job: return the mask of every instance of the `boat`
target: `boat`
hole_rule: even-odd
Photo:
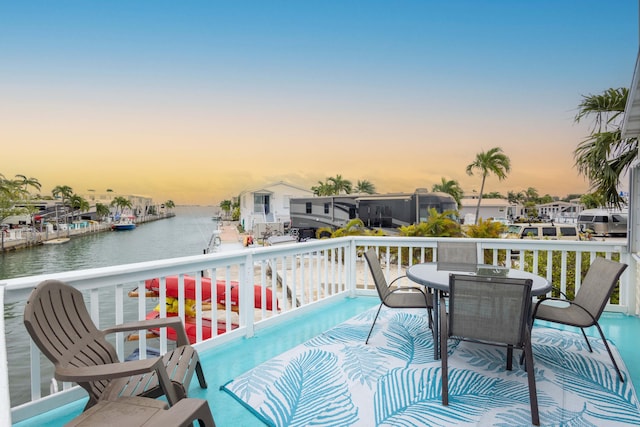
[[[213,297],[212,279],[203,277],[201,281],[201,289],[200,296],[203,308],[202,323],[202,339],[211,338],[214,322],[219,335],[226,332],[226,324],[217,321],[217,310],[225,310],[228,304],[233,312],[239,312],[239,281],[229,281],[230,293],[226,292],[227,282],[223,280],[215,280],[215,308],[212,303]],[[183,275],[185,310],[185,330],[191,343],[196,343],[196,321],[195,317],[196,291],[196,278],[192,276]],[[179,310],[179,276],[166,276],[165,281],[166,286],[165,295],[166,317],[178,316]],[[145,296],[150,297],[160,297],[160,282],[158,278],[145,280]],[[273,290],[264,288],[265,300],[264,309],[273,310],[275,300],[275,309],[280,310],[277,298],[273,299]],[[263,308],[263,302],[262,298],[263,290],[259,285],[254,285],[254,308]],[[160,304],[146,315],[146,320],[160,317]],[[175,341],[176,337],[175,331],[167,329],[167,339]],[[131,291],[129,297],[138,297],[138,291]],[[159,334],[159,330],[151,330],[151,334]],[[232,324],[231,329],[237,328],[238,324]]]
[[[123,217],[111,225],[112,230],[117,231],[132,230],[136,228],[136,225],[131,217]]]
[[[53,238],[55,239],[45,240],[42,243],[46,245],[50,245],[67,243],[70,239],[71,238]]]

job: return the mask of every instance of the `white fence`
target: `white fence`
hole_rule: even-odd
[[[102,268],[12,279],[0,283],[0,298],[4,299],[2,319],[0,323],[0,362],[5,369],[0,370],[0,425],[6,425],[83,397],[84,392],[71,384],[58,384],[52,380],[52,366],[31,342],[22,323],[24,303],[35,286],[44,279],[59,279],[83,291],[92,317],[99,327],[143,319],[155,309],[161,317],[174,310],[183,318],[188,314],[191,334],[199,351],[223,345],[239,337],[250,337],[258,330],[276,322],[286,322],[314,307],[345,296],[375,295],[375,288],[361,253],[369,247],[377,247],[385,273],[389,279],[402,275],[409,265],[432,260],[439,238],[346,237],[295,244],[256,248]],[[621,243],[517,240],[499,239],[469,239],[477,242],[485,263],[504,265],[536,272],[564,291],[572,292],[580,287],[581,275],[596,255],[632,264],[622,277],[619,291],[607,310],[636,314],[636,264]],[[136,348],[144,358],[149,344],[145,330],[134,340],[122,334],[116,335],[114,344],[121,359],[125,358]],[[161,303],[168,295],[164,285],[171,279],[181,284],[173,306]],[[160,291],[152,296],[143,291],[146,281],[156,278]],[[164,352],[172,343],[160,335],[159,351]],[[194,295],[185,293],[184,282],[193,281]],[[201,294],[203,289],[211,295],[211,310]]]

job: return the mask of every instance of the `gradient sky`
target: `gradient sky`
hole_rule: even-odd
[[[465,169],[480,151],[500,146],[511,159],[513,169],[506,180],[488,179],[485,191],[519,191],[533,186],[540,194],[563,195],[588,192],[588,184],[574,169],[573,151],[589,132],[589,123],[573,123],[582,95],[597,94],[610,87],[629,87],[638,50],[638,0],[561,0],[460,0],[158,1],[133,0],[91,1],[3,1],[0,7],[0,172],[9,179],[18,173],[39,179],[47,195],[55,185],[69,185],[80,195],[90,189],[152,196],[158,203],[171,198],[177,204],[213,204],[280,179],[307,188],[338,174],[351,181],[370,180],[380,192],[408,192],[437,183],[444,177],[457,180],[465,191],[480,190],[480,176],[466,176]]]

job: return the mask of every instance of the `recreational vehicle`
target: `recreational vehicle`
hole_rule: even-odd
[[[591,230],[594,235],[601,236],[612,236],[617,235],[622,236],[626,236],[627,232],[627,225],[628,213],[624,211],[618,211],[603,209],[588,209],[582,211],[579,215],[577,224],[581,231]]]
[[[449,210],[457,210],[457,205],[453,197],[444,193],[433,193],[423,190],[417,190],[413,193],[399,193],[379,195],[346,195],[290,199],[291,227],[298,230],[300,237],[313,237],[318,228],[328,227],[333,229],[345,226],[348,221],[355,218],[361,219],[366,227],[375,228],[395,228],[425,221],[428,217],[430,208],[434,208],[440,213]]]

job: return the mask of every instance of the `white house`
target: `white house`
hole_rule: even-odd
[[[300,187],[281,181],[270,184],[255,189],[242,191],[239,196],[240,210],[240,223],[245,230],[251,230],[253,234],[259,237],[264,231],[265,225],[271,225],[281,231],[284,226],[290,224],[290,212],[289,199],[296,197],[310,197],[314,195],[311,190]]]
[[[509,202],[505,199],[493,198],[482,198],[478,216],[484,220],[491,218],[509,218],[512,214]],[[464,223],[475,222],[475,214],[478,202],[478,198],[465,197],[461,199],[461,205],[459,211],[461,218],[464,218]]]

